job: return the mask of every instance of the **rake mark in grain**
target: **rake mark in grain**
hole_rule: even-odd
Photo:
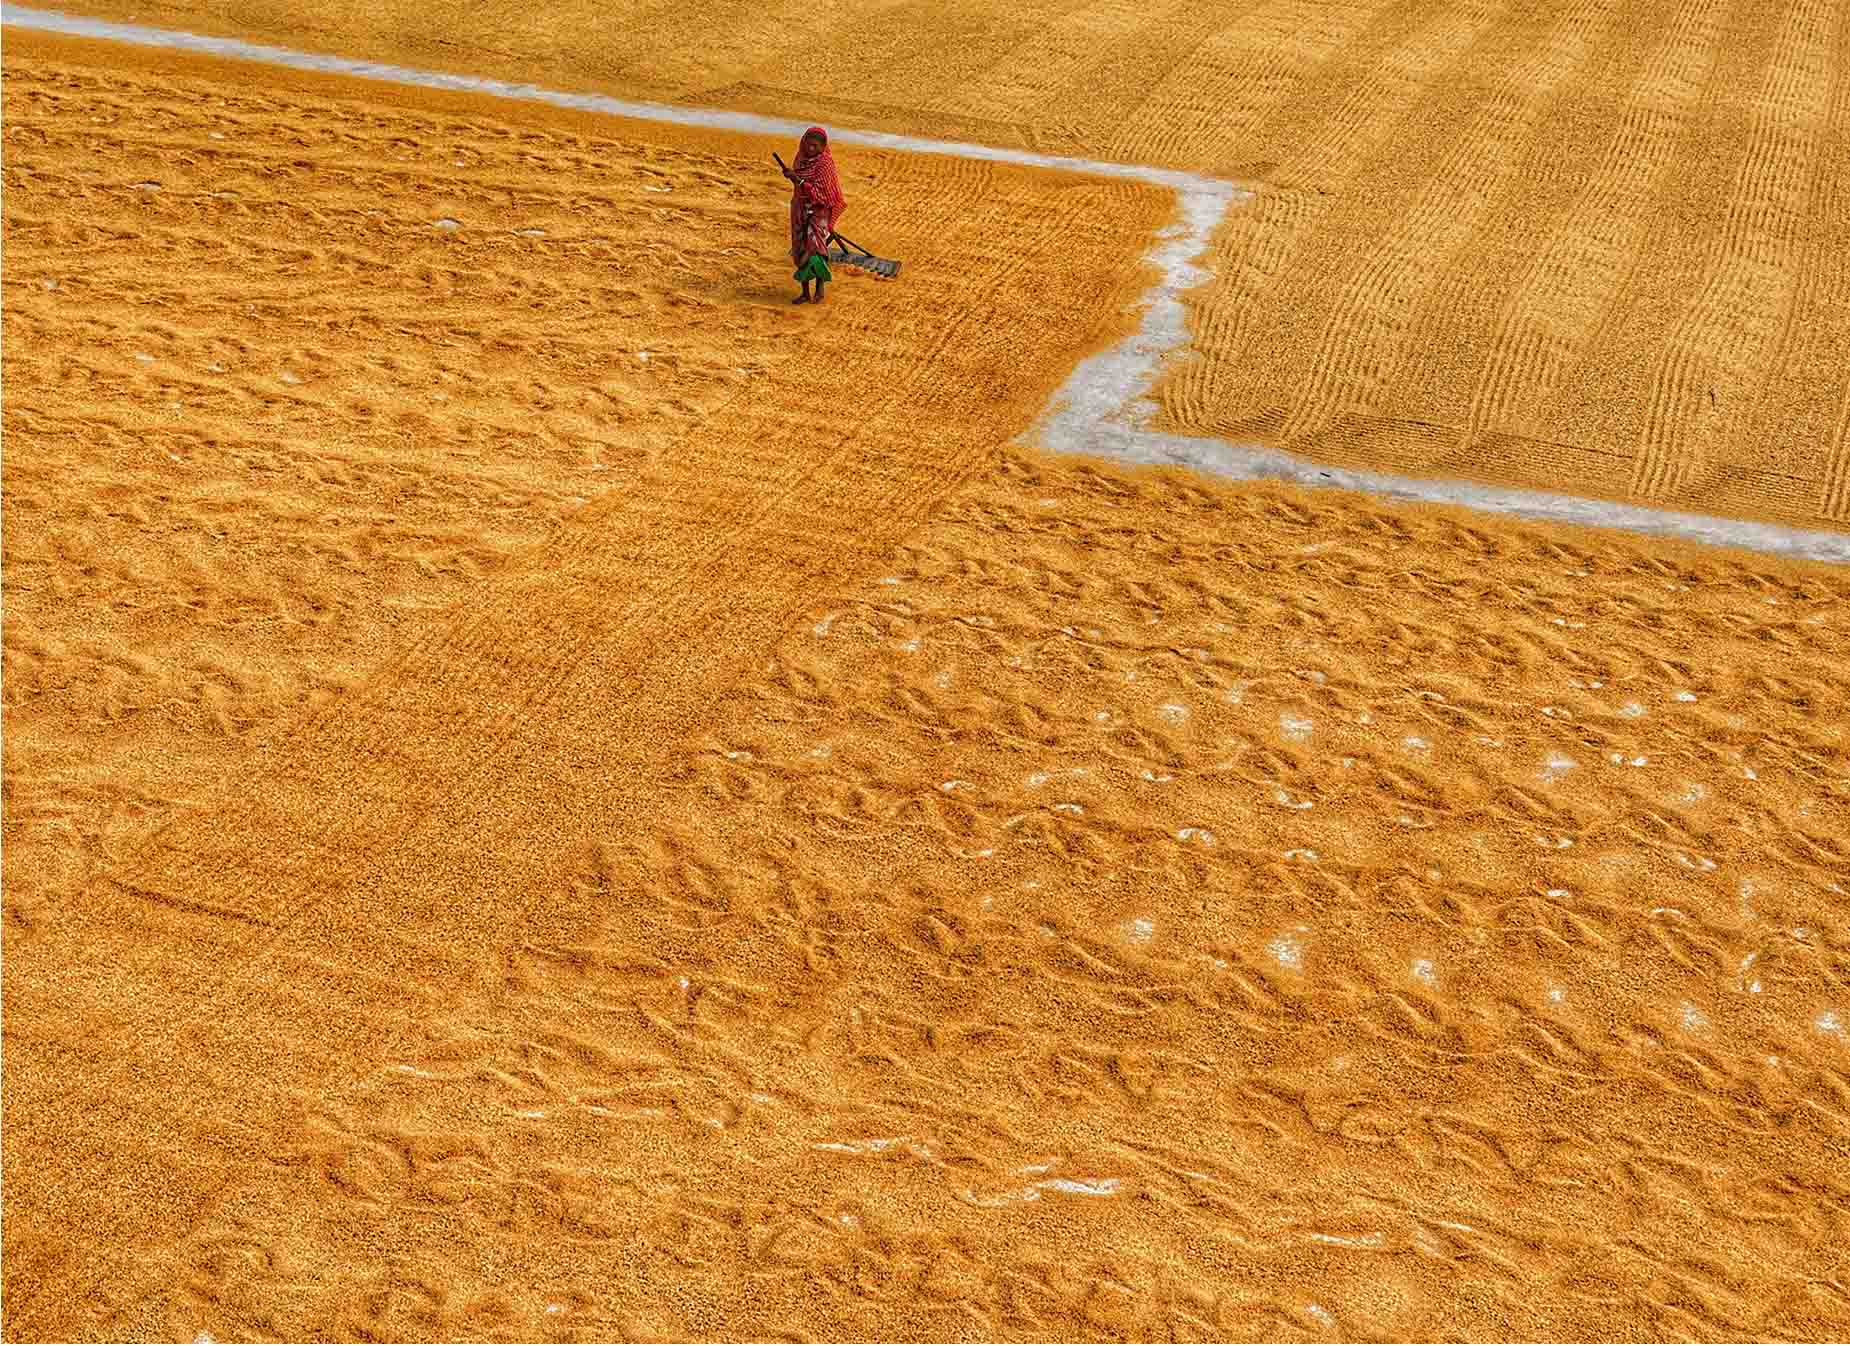
[[[1709,444],[1754,401],[1777,338],[1784,332],[1804,236],[1812,173],[1819,171],[1825,113],[1829,105],[1834,46],[1830,6],[1818,0],[1794,0],[1786,7],[1749,115],[1749,126],[1717,236],[1709,246],[1700,290],[1671,337],[1650,389],[1646,425],[1633,475],[1632,493],[1649,499],[1672,498],[1712,469]]]

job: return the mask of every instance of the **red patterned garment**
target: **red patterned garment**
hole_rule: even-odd
[[[794,180],[790,211],[790,224],[793,261],[800,267],[811,254],[826,252],[830,232],[845,210],[845,200],[825,132],[821,127],[812,127],[804,134],[791,172]]]

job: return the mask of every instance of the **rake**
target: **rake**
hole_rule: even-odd
[[[859,268],[884,279],[896,279],[901,265],[899,261],[878,257],[870,251],[835,231],[831,230],[829,238],[837,246],[824,253],[825,260],[831,265],[845,265]],[[775,151],[772,156],[788,176],[789,168]]]
[[[885,279],[896,279],[901,263],[896,260],[880,258],[836,232],[831,231],[830,240],[838,246],[825,254],[826,260],[832,265],[846,265],[860,268]]]

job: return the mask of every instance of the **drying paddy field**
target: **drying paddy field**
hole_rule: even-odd
[[[1072,370],[1133,334],[1177,196],[1155,182],[842,144],[849,232],[906,263],[896,284],[845,274],[822,310],[790,308],[782,196],[764,138],[7,29],[4,52],[4,1331],[7,1338],[1843,1338],[1850,1325],[1850,570],[1841,565],[1047,452],[1035,432]],[[1152,434],[1250,440],[1340,468],[1443,475],[1850,535],[1850,192],[1843,4],[895,5],[825,23],[795,6],[204,6],[79,7],[83,12],[438,70],[1237,179],[1147,412]]]

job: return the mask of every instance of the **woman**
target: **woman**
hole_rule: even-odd
[[[793,186],[790,210],[791,250],[801,291],[793,303],[823,302],[824,285],[833,278],[825,257],[831,232],[845,209],[845,201],[824,129],[812,126],[804,134],[793,166],[784,171]],[[815,289],[812,302],[810,288],[813,280]]]

